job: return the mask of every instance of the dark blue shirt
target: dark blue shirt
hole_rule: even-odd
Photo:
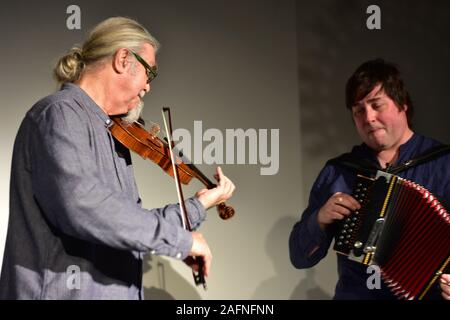
[[[320,229],[317,219],[318,211],[334,193],[339,192],[351,194],[356,177],[355,172],[344,167],[331,164],[327,164],[320,173],[311,190],[308,206],[303,213],[300,221],[296,223],[290,235],[289,244],[291,262],[297,268],[308,268],[313,266],[326,256],[334,236],[331,227],[324,231]],[[396,299],[382,281],[380,289],[368,290],[366,282],[371,273],[367,273],[367,266],[350,260],[345,256],[338,254],[338,272],[339,278],[335,291],[335,299]],[[450,154],[411,168],[398,174],[398,176],[415,182],[423,186],[448,205],[450,197]],[[399,155],[396,165],[402,163],[419,155],[432,147],[440,144],[439,142],[416,133],[406,143],[400,146]],[[375,153],[366,144],[353,147],[351,154],[370,161],[379,166]]]

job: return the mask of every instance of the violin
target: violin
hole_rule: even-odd
[[[160,167],[165,172],[174,178],[174,173],[170,153],[169,146],[167,142],[159,138],[156,131],[150,132],[145,129],[143,120],[137,121],[130,124],[125,123],[120,116],[112,116],[112,124],[109,129],[114,138],[120,142],[126,147],[139,155],[145,159],[149,159]],[[194,164],[184,162],[179,158],[176,159],[176,166],[180,182],[186,185],[194,178],[198,179],[208,189],[216,188],[216,184],[212,183]],[[217,205],[218,215],[225,220],[234,216],[235,212],[231,206],[227,206],[223,201]]]
[[[112,117],[112,123],[109,128],[112,135],[127,148],[135,152],[145,159],[149,159],[158,165],[167,173],[175,179],[179,201],[181,218],[183,223],[183,227],[192,232],[192,229],[188,218],[180,183],[187,184],[195,177],[199,180],[209,189],[217,187],[201,171],[192,164],[182,162],[180,158],[175,159],[171,137],[172,135],[172,125],[170,120],[170,130],[168,129],[165,116],[164,111],[168,112],[170,117],[170,108],[163,108],[163,117],[169,142],[159,139],[157,135],[159,128],[150,132],[146,130],[142,119],[132,123],[125,123],[120,116],[116,116]],[[197,273],[193,271],[194,280],[196,285],[203,285],[204,289],[207,289],[203,268],[204,263],[202,257],[193,257],[197,263],[199,269]],[[218,212],[220,217],[225,220],[231,218],[235,212],[233,208],[222,202],[217,205]]]

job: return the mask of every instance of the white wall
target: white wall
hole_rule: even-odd
[[[289,299],[306,273],[295,270],[289,263],[287,239],[291,228],[303,205],[300,166],[300,140],[295,17],[295,1],[168,1],[127,1],[126,6],[117,1],[97,2],[79,1],[82,13],[82,31],[68,31],[65,26],[65,9],[69,3],[54,5],[39,3],[22,6],[20,2],[8,5],[8,11],[2,11],[2,37],[11,42],[3,50],[2,81],[2,111],[6,125],[1,127],[1,174],[0,241],[2,250],[7,225],[9,172],[14,137],[23,116],[35,101],[55,89],[50,72],[54,60],[74,43],[81,43],[87,30],[102,19],[114,15],[130,16],[143,23],[163,44],[158,59],[160,75],[152,85],[152,92],[146,99],[145,117],[161,123],[160,109],[163,105],[172,107],[174,126],[192,129],[194,120],[202,120],[204,129],[215,128],[221,130],[239,128],[280,129],[280,168],[278,174],[271,176],[260,176],[260,165],[231,164],[222,166],[225,172],[236,184],[237,190],[230,204],[236,208],[236,216],[230,221],[225,222],[219,219],[214,209],[210,210],[208,220],[201,228],[213,251],[214,259],[207,293],[194,286],[190,270],[180,262],[160,257],[152,257],[147,261],[145,279],[148,297],[200,298],[213,299]],[[154,207],[177,201],[173,182],[155,165],[134,157],[136,176],[145,207]],[[199,182],[193,182],[184,191],[187,197],[202,187]],[[211,178],[216,166],[199,165]],[[305,289],[297,289],[296,297],[305,297]]]

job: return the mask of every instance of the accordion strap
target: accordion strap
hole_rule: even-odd
[[[337,165],[342,166],[355,171],[366,176],[370,176],[376,173],[379,168],[373,163],[367,160],[368,159],[359,158],[350,153],[345,153],[333,159],[328,160],[327,164],[333,165]]]
[[[420,155],[397,166],[390,168],[389,173],[396,174],[402,171],[409,169],[409,168],[426,162],[432,160],[439,158],[439,157],[450,153],[450,145],[439,145],[429,149]]]
[[[397,166],[390,166],[383,171],[393,174],[397,174],[410,168],[435,159],[439,158],[439,157],[450,153],[450,145],[439,145],[429,149],[415,158],[406,161],[402,163]],[[369,175],[374,175],[380,168],[372,162],[366,159],[357,158],[357,157],[350,153],[346,153],[338,157],[332,159],[327,162],[327,164],[340,165],[353,170],[357,171],[359,173]]]

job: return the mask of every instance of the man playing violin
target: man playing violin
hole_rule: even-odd
[[[131,123],[139,118],[143,106],[142,99],[150,89],[150,84],[157,74],[155,55],[159,44],[137,21],[120,17],[105,20],[95,27],[81,48],[75,47],[56,64],[54,74],[61,87],[59,91],[38,101],[25,116],[15,141],[11,174],[9,224],[0,283],[0,298],[7,299],[143,299],[142,272],[142,260],[145,253],[163,255],[192,262],[188,257],[200,257],[203,262],[203,273],[208,276],[212,255],[209,247],[201,233],[188,231],[183,228],[178,204],[150,210],[142,208],[132,170],[130,152],[115,140],[108,129],[112,123],[110,116],[123,115]],[[232,182],[217,168],[218,186],[209,190],[204,189],[185,201],[191,226],[196,229],[205,218],[205,210],[230,198],[235,188]]]
[[[413,111],[413,105],[396,65],[377,59],[362,64],[348,80],[346,88],[346,106],[351,112],[354,123],[363,143],[354,147],[350,154],[351,158],[364,160],[378,170],[387,170],[425,153],[430,149],[442,145],[437,141],[412,131],[411,123]],[[308,205],[299,221],[291,232],[289,243],[291,263],[297,268],[308,268],[313,266],[325,257],[333,239],[336,222],[346,218],[353,211],[361,208],[360,203],[350,195],[356,178],[356,172],[339,163],[336,158],[327,163],[313,185]],[[380,288],[369,288],[366,281],[370,275],[367,271],[367,266],[350,260],[345,256],[338,254],[338,270],[339,278],[335,292],[334,299],[393,299],[397,298],[388,290],[383,280]],[[402,171],[397,175],[422,185],[443,201],[450,203],[450,155],[447,148],[445,152],[421,164]],[[434,291],[434,297],[441,296],[450,300],[450,275],[442,274]]]

